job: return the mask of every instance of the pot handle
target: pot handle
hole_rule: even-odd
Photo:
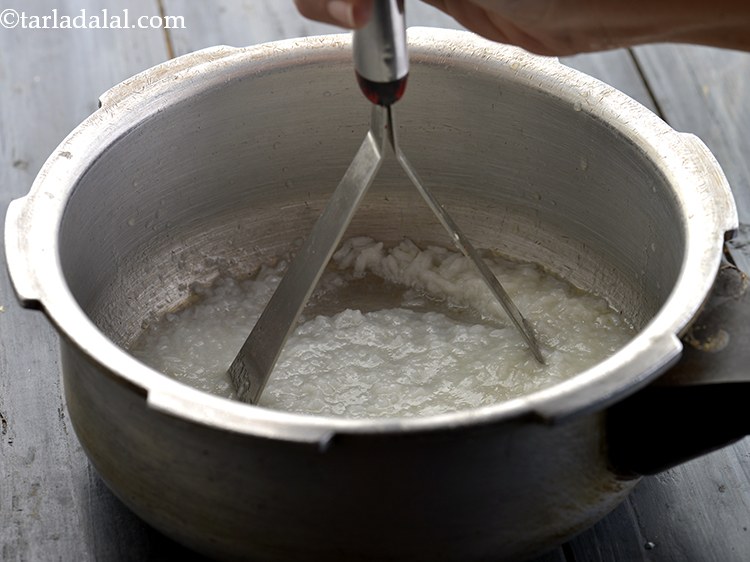
[[[607,412],[607,444],[610,462],[616,472],[626,475],[645,475],[657,473],[727,445],[750,434],[750,322],[750,279],[726,258],[721,266],[712,290],[701,312],[683,337],[684,351],[678,363],[654,383],[610,408]]]
[[[5,231],[5,243],[6,261],[10,279],[19,301],[26,308],[40,308],[40,298],[35,275],[33,270],[26,258],[28,243],[28,238],[25,227],[28,223],[26,201],[26,196],[10,202],[6,212]]]

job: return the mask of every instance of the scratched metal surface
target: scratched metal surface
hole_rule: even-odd
[[[159,560],[174,556],[201,560],[139,521],[107,490],[89,464],[73,432],[62,400],[56,335],[40,313],[21,309],[15,300],[3,267],[0,276],[0,541],[3,560]],[[68,30],[0,28],[0,209],[3,217],[9,201],[26,193],[45,158],[71,129],[97,108],[98,94],[129,76],[174,56],[215,44],[244,45],[288,37],[331,32],[336,29],[306,21],[297,15],[291,0],[218,0],[209,3],[190,0],[131,0],[126,4],[131,16],[183,16],[186,29]],[[540,559],[546,561],[737,561],[750,559],[750,442],[746,439],[735,445],[645,480],[624,504],[587,532]],[[749,263],[745,253],[750,207],[750,134],[750,54],[683,46],[661,46],[575,57],[564,61],[621,89],[661,115],[677,129],[697,133],[709,145],[727,173],[738,201],[742,226],[735,245],[740,265]],[[19,0],[7,6],[32,16],[79,14],[83,8],[90,14],[122,12],[123,5],[112,0]],[[457,27],[455,23],[419,2],[408,2],[409,24]]]

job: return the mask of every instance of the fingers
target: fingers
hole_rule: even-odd
[[[467,29],[494,41],[510,43],[509,37],[506,33],[507,22],[500,16],[484,8],[480,2],[456,0],[422,0],[426,3],[442,11],[453,18]],[[501,2],[497,2],[498,6],[502,6]]]
[[[357,28],[362,26],[368,21],[372,8],[372,4],[373,0],[295,0],[295,3],[300,13],[307,18],[323,22],[348,28]]]
[[[453,18],[466,28],[493,41],[516,45],[535,53],[543,55],[554,55],[571,54],[582,50],[571,44],[570,35],[546,23],[548,14],[555,4],[549,0],[422,0],[441,10]]]

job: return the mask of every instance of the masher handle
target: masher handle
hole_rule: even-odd
[[[409,71],[404,6],[403,0],[378,0],[374,2],[371,18],[363,28],[353,31],[353,45],[354,65],[357,78],[361,90],[370,101],[378,105],[389,106],[399,100],[404,92]]]

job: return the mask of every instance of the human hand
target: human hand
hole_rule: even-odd
[[[626,3],[603,0],[423,0],[453,17],[466,28],[495,41],[517,45],[536,53],[548,55],[564,55],[658,42],[685,42],[746,50],[750,50],[750,2],[745,0],[632,0]],[[299,11],[309,18],[350,28],[360,27],[367,22],[374,0],[294,0]]]

